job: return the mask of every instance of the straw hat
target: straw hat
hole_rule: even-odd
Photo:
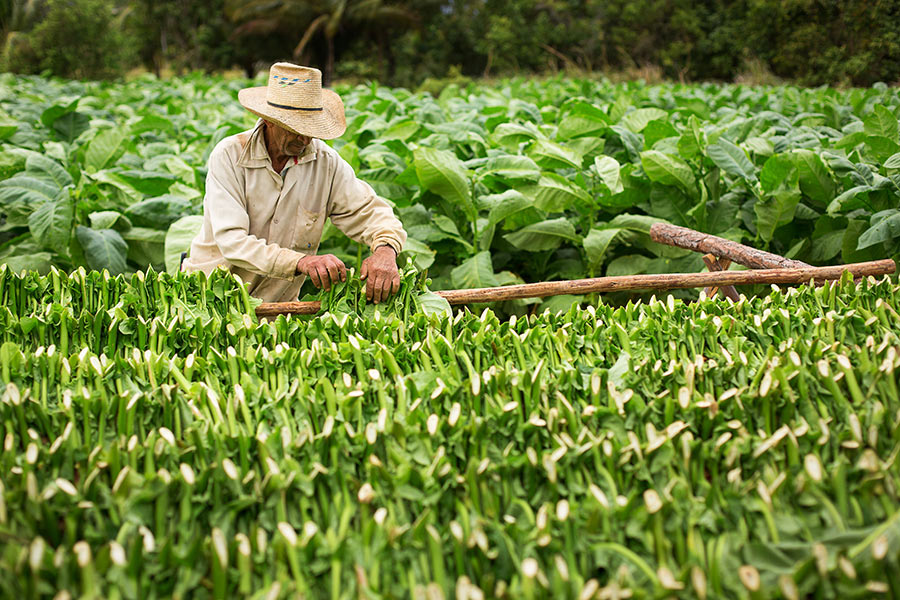
[[[286,129],[295,133],[321,139],[332,139],[341,136],[346,129],[346,124],[343,104],[339,96],[331,90],[323,89],[321,73],[318,69],[281,62],[273,65],[270,70],[267,86],[241,89],[238,95],[239,102],[251,112]]]

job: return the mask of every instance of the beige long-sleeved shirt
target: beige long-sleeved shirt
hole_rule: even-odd
[[[266,301],[285,301],[296,300],[305,276],[296,272],[296,265],[300,258],[317,252],[326,218],[353,240],[366,244],[373,250],[387,244],[399,253],[406,239],[406,233],[387,202],[377,196],[370,186],[356,177],[351,166],[333,149],[316,138],[302,156],[290,159],[281,174],[275,172],[267,152],[261,119],[253,130],[223,139],[210,155],[204,202],[204,220],[201,230],[192,243],[189,257],[184,262],[182,270],[212,272],[218,265],[229,269],[250,285],[250,294]]]

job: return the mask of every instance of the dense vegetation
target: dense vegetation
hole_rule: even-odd
[[[333,144],[378,193],[393,202],[409,234],[408,251],[420,270],[428,269],[435,289],[476,287],[597,275],[702,270],[699,255],[651,243],[647,232],[654,221],[663,220],[745,242],[815,264],[895,257],[900,251],[900,140],[898,133],[899,96],[885,86],[850,90],[677,85],[613,84],[604,81],[555,79],[542,82],[515,79],[493,86],[447,86],[439,97],[373,85],[341,89],[347,108],[348,132]],[[0,260],[14,268],[107,268],[114,274],[148,267],[171,271],[199,225],[207,157],[218,140],[253,126],[254,119],[234,98],[248,82],[194,77],[162,83],[150,77],[126,84],[84,83],[0,75]],[[358,267],[359,248],[336,230],[328,228],[321,248]],[[522,303],[506,308],[522,312]]]
[[[0,4],[0,69],[81,78],[111,77],[139,65],[158,73],[165,68],[219,70],[239,65],[251,76],[262,65],[287,58],[321,66],[329,77],[372,78],[390,85],[418,86],[428,77],[502,75],[564,70],[613,70],[631,72],[647,68],[673,80],[733,80],[737,77],[769,78],[773,75],[806,84],[864,84],[900,82],[900,4],[895,0],[670,0],[209,0],[201,3],[172,0],[3,0]]]
[[[100,272],[19,276],[0,266],[0,540],[0,595],[6,597],[161,598],[165,597],[380,598],[829,598],[896,596],[900,591],[900,505],[897,463],[900,290],[889,281],[805,287],[738,302],[665,300],[613,309],[607,305],[500,321],[493,313],[337,315],[257,323],[246,291],[227,275],[189,277],[138,273],[114,278]]]

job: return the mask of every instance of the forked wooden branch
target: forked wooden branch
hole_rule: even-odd
[[[763,251],[713,235],[700,232],[687,228],[664,223],[656,223],[651,226],[650,237],[655,242],[699,252],[704,254],[709,253],[721,258],[726,258],[753,269],[807,268],[812,266],[806,263],[785,258],[781,256]]]
[[[703,259],[709,271],[712,272],[726,271],[730,265],[732,261],[726,258],[720,259],[711,254],[705,254]],[[728,285],[721,288],[722,293],[728,298],[734,301],[739,301],[739,295],[733,285]],[[717,286],[704,288],[708,297],[713,297],[721,289]]]
[[[836,266],[694,273],[658,274],[609,277],[515,285],[489,288],[435,291],[452,305],[484,303],[527,298],[536,298],[567,294],[581,294],[622,291],[681,289],[715,286],[762,284],[802,284],[810,281],[819,282],[839,279],[844,272],[849,272],[855,277],[877,276],[894,273],[897,267],[892,259]],[[257,307],[256,312],[258,317],[269,317],[281,314],[316,314],[320,309],[320,302],[287,302],[283,303],[264,303]]]

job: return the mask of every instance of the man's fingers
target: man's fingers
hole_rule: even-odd
[[[321,288],[321,283],[318,272],[314,265],[307,268],[307,273],[316,288]]]
[[[366,295],[367,301],[372,301],[374,293],[374,278],[369,278],[366,283]]]
[[[341,282],[346,282],[347,272],[346,266],[342,261],[338,260],[338,269],[340,274],[340,278]]]
[[[399,274],[396,274],[391,281],[391,285],[390,296],[394,295],[398,293],[400,288],[400,279]]]
[[[373,277],[374,281],[374,290],[373,294],[374,298],[374,302],[377,304],[382,301],[382,293],[383,279],[377,274]]]
[[[330,290],[331,285],[331,281],[329,273],[327,268],[324,264],[317,267],[317,271],[319,275],[320,280],[322,284],[322,288],[326,291]]]
[[[327,268],[330,277],[330,281],[333,285],[341,280],[339,267],[338,266],[339,262],[336,258]]]
[[[360,280],[366,280],[368,276],[368,259],[367,259],[362,262],[362,263],[360,271]]]
[[[382,301],[386,302],[390,298],[392,294],[393,281],[390,277],[385,277],[383,281],[382,294]]]

